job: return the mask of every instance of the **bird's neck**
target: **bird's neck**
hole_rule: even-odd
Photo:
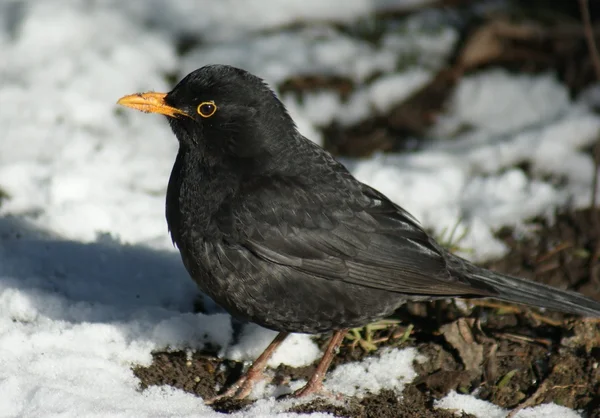
[[[173,240],[180,248],[188,239],[209,239],[222,235],[222,231],[218,230],[214,217],[228,199],[235,194],[240,182],[239,176],[235,170],[228,170],[222,162],[216,163],[205,158],[200,154],[186,148],[180,147],[170,178],[167,191],[166,208],[166,218]]]

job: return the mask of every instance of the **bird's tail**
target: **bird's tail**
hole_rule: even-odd
[[[535,307],[546,308],[563,312],[592,317],[600,317],[600,303],[575,292],[562,290],[535,282],[498,273],[469,264],[462,266],[463,277],[475,287],[486,288],[493,293],[490,297],[508,302],[519,303]]]

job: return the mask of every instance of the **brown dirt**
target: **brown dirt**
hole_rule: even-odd
[[[409,338],[405,339],[405,325],[375,332],[374,339],[384,339],[379,345],[397,347],[414,346],[429,359],[426,363],[416,364],[419,377],[401,393],[386,391],[360,399],[350,399],[342,406],[320,400],[292,408],[296,412],[329,412],[337,416],[362,417],[451,417],[451,412],[432,408],[433,402],[453,390],[464,393],[477,392],[479,397],[511,410],[523,402],[535,404],[553,402],[572,408],[583,410],[590,417],[600,417],[600,327],[597,322],[587,321],[552,312],[538,315],[531,309],[478,300],[466,306],[448,300],[434,303],[417,303],[409,305],[397,312],[397,317],[415,326]],[[596,258],[594,262],[590,259],[595,250],[597,238],[591,224],[590,211],[578,211],[559,214],[554,225],[536,219],[529,226],[535,233],[519,239],[506,229],[499,234],[510,248],[508,255],[488,266],[501,271],[531,278],[557,287],[574,289],[600,301],[600,289]],[[151,385],[170,385],[203,397],[215,396],[217,390],[233,382],[241,373],[241,364],[216,358],[214,353],[195,353],[188,359],[184,352],[154,353],[154,361],[150,367],[136,367],[134,371],[143,389]],[[370,355],[358,345],[346,340],[332,367]],[[281,366],[275,371],[275,380],[306,378],[315,369],[314,365],[301,368]],[[250,401],[221,401],[214,408],[222,412],[233,412],[248,406]],[[471,352],[484,353],[480,365],[468,364]],[[460,344],[460,338],[465,338],[472,348]],[[322,345],[328,340],[323,336],[316,339]]]

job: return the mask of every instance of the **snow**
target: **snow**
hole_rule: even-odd
[[[224,0],[206,7],[199,8],[195,0],[180,0],[168,3],[168,8],[161,1],[152,1],[150,8],[144,0],[125,2],[113,0],[114,7],[123,8],[130,15],[141,21],[149,21],[165,30],[175,34],[190,33],[201,35],[211,41],[235,38],[243,38],[247,33],[290,25],[296,23],[319,21],[330,21],[338,23],[345,23],[377,11],[397,11],[408,10],[413,7],[433,2],[433,0],[353,0],[324,2],[319,0],[288,0],[284,2],[256,0]]]
[[[380,113],[385,113],[391,109],[393,105],[399,103],[409,97],[410,93],[415,91],[424,86],[431,81],[431,75],[418,70],[413,70],[397,74],[381,77],[371,85],[369,93],[370,100],[376,110]]]
[[[187,73],[209,63],[226,64],[242,67],[273,84],[279,83],[292,74],[298,75],[309,74],[345,76],[357,82],[363,81],[374,73],[394,71],[399,63],[406,68],[414,67],[432,71],[440,67],[445,61],[458,37],[457,32],[450,28],[424,31],[428,25],[416,20],[410,20],[384,37],[378,45],[357,38],[328,26],[316,24],[301,29],[280,31],[270,34],[256,34],[234,39],[199,45],[193,48],[182,60],[182,72]]]
[[[423,362],[427,359],[419,354],[414,347],[401,350],[395,349],[388,349],[383,351],[376,357],[369,357],[358,363],[348,363],[338,367],[330,373],[327,380],[326,387],[333,391],[347,395],[361,397],[370,393],[377,393],[384,389],[393,389],[401,393],[406,383],[410,383],[417,375],[413,367],[414,361]]]
[[[515,77],[503,70],[496,69],[468,77],[459,84],[453,96],[451,108],[446,117],[452,120],[457,124],[466,125],[481,129],[492,134],[497,133],[515,132],[534,125],[550,121],[569,109],[570,102],[566,88],[558,83],[553,75],[531,76],[523,75]]]
[[[493,239],[492,231],[506,225],[521,226],[521,221],[539,215],[551,215],[555,208],[570,202],[581,207],[589,204],[593,173],[593,160],[582,150],[594,144],[600,131],[600,119],[588,108],[577,102],[563,100],[567,95],[566,88],[547,76],[511,76],[498,70],[490,70],[472,76],[464,77],[453,96],[448,110],[433,128],[431,134],[434,139],[425,151],[414,154],[378,156],[374,159],[351,163],[355,175],[361,180],[376,187],[416,216],[425,225],[440,233],[443,228],[451,228],[459,221],[458,231],[468,231],[460,246],[464,248],[478,248],[462,255],[475,260],[482,260],[501,256],[504,252],[503,246]],[[468,94],[473,100],[462,99],[465,90],[475,90],[474,83],[490,96],[482,99],[476,93]],[[514,165],[530,164],[533,177]],[[528,91],[531,86],[531,93],[528,99],[519,91]],[[534,113],[529,110],[532,104],[538,107]],[[545,100],[539,92],[546,92]],[[463,133],[465,125],[471,128]],[[557,103],[544,105],[545,101]],[[559,185],[565,179],[566,185]]]
[[[167,235],[163,200],[177,145],[163,118],[116,109],[115,100],[125,94],[146,90],[168,91],[167,74],[184,73],[208,63],[226,63],[244,67],[276,86],[294,75],[325,75],[348,78],[357,88],[346,100],[331,90],[308,91],[300,101],[293,94],[282,97],[303,134],[321,143],[319,128],[335,122],[348,126],[385,111],[422,87],[445,62],[458,35],[454,29],[416,17],[386,28],[379,43],[368,43],[324,23],[331,21],[344,24],[390,7],[407,8],[427,1],[345,0],[327,1],[305,0],[273,1],[225,0],[199,6],[197,0],[146,1],[26,0],[0,3],[0,189],[9,195],[0,208],[0,416],[156,417],[217,416],[201,399],[169,387],[140,389],[130,367],[150,364],[152,350],[201,350],[207,343],[220,348],[223,357],[251,362],[275,334],[254,325],[246,326],[236,341],[230,318],[206,298],[207,314],[191,314],[198,295]],[[492,69],[462,78],[449,105],[429,134],[431,141],[425,148],[407,155],[376,155],[369,159],[344,161],[355,175],[400,203],[436,233],[459,223],[459,232],[468,231],[461,246],[478,250],[468,256],[478,260],[503,254],[504,248],[491,234],[500,225],[520,225],[526,218],[550,212],[569,201],[581,206],[589,202],[593,163],[583,150],[593,144],[600,129],[600,120],[591,110],[600,102],[597,86],[574,100],[552,74],[523,76]],[[421,358],[414,349],[384,351],[362,362],[340,366],[329,374],[326,384],[330,390],[362,396],[387,388],[399,391],[416,376],[412,363]],[[266,382],[252,394],[259,399],[251,408],[232,416],[296,416],[285,412],[291,401],[275,401],[268,396],[295,389],[303,383],[299,381],[278,388]],[[312,363],[321,353],[312,338],[297,334],[286,341],[269,363],[297,366]],[[501,416],[506,412],[466,395],[451,394],[437,405],[451,410],[459,405],[478,415]],[[521,411],[519,417],[577,415],[553,404]],[[201,41],[180,57],[176,40],[181,35],[197,36]],[[293,29],[298,22],[311,22],[303,28]],[[529,165],[529,173],[515,166]]]
[[[436,408],[452,410],[457,415],[464,413],[473,415],[479,418],[504,418],[508,415],[509,411],[487,402],[468,395],[464,395],[451,391],[447,396],[434,403]],[[580,418],[581,416],[576,412],[568,408],[552,403],[547,404],[543,404],[533,408],[526,408],[517,412],[513,418],[546,418],[550,417],[571,418]]]
[[[283,342],[279,348],[268,361],[269,367],[276,367],[283,363],[294,367],[299,367],[309,365],[321,357],[322,353],[312,339],[307,334],[292,334]],[[239,361],[252,361],[258,357],[267,347],[277,334],[277,332],[265,329],[254,324],[250,324],[245,327],[236,345],[229,349],[226,354],[227,358]]]

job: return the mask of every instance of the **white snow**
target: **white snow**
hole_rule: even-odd
[[[396,11],[409,10],[414,7],[432,2],[434,0],[361,0],[329,1],[325,2],[318,0],[286,0],[285,2],[256,0],[226,0],[199,8],[196,0],[181,0],[165,3],[153,1],[150,8],[145,0],[122,2],[118,0],[112,0],[114,7],[123,8],[130,15],[142,21],[149,21],[172,33],[191,33],[200,35],[211,41],[235,38],[243,38],[247,33],[284,26],[296,23],[320,21],[330,21],[338,23],[345,23],[357,18],[366,16],[377,11]]]
[[[310,365],[322,355],[318,347],[307,334],[292,334],[283,342],[278,350],[273,355],[267,364],[271,367],[276,367],[282,364],[286,364],[295,367]],[[226,353],[227,358],[240,361],[252,361],[258,357],[267,347],[277,334],[277,332],[265,329],[254,324],[249,324],[245,328],[241,335],[239,340],[235,346],[229,348]]]
[[[458,394],[452,390],[447,396],[435,402],[435,408],[445,409],[453,411],[458,415],[462,413],[472,414],[479,418],[504,418],[508,415],[509,411],[487,402],[468,395]],[[579,418],[582,416],[571,409],[552,403],[540,405],[532,408],[526,408],[517,412],[513,418],[546,418],[550,417],[563,418]]]
[[[335,122],[348,126],[389,109],[422,87],[445,62],[457,37],[456,31],[441,24],[434,28],[417,15],[386,29],[379,43],[368,43],[330,26],[326,22],[346,23],[386,9],[411,7],[427,0],[367,0],[303,1],[223,0],[200,5],[196,0],[148,1],[25,0],[0,2],[0,186],[10,197],[0,204],[0,416],[154,417],[219,416],[196,397],[168,387],[140,390],[130,367],[150,364],[152,350],[201,349],[208,344],[220,347],[222,356],[250,362],[275,334],[250,324],[234,343],[230,318],[206,299],[207,314],[191,314],[194,302],[199,296],[170,241],[164,218],[164,195],[177,144],[163,118],[116,108],[115,101],[126,93],[169,90],[165,74],[184,73],[208,63],[236,64],[266,78],[274,87],[294,75],[325,75],[348,78],[357,88],[345,101],[334,91],[320,90],[306,93],[300,102],[291,94],[283,98],[303,134],[321,143],[319,128]],[[422,150],[402,155],[375,155],[372,159],[344,161],[357,177],[377,188],[417,216],[425,226],[439,232],[459,222],[459,231],[468,231],[461,246],[476,249],[471,258],[481,259],[502,254],[503,246],[492,237],[493,230],[503,225],[520,225],[527,217],[549,213],[567,201],[582,206],[589,201],[593,166],[591,158],[582,151],[598,138],[600,119],[590,110],[599,103],[596,86],[574,101],[552,74],[523,77],[492,69],[462,79],[450,103],[430,132],[431,143]],[[328,375],[326,386],[333,391],[361,395],[390,387],[398,392],[416,376],[412,364],[419,357],[414,349],[384,351],[360,363],[341,366]],[[269,364],[309,364],[321,354],[310,337],[297,334],[284,343]],[[502,416],[505,412],[470,396],[450,394],[437,407],[454,408],[459,404],[477,415]],[[250,408],[232,416],[296,416],[285,412],[290,402],[261,399]],[[524,417],[576,414],[554,404],[519,412]],[[289,387],[275,387],[266,382],[253,395],[262,399],[297,388],[303,382],[291,382]],[[197,36],[201,41],[182,57],[177,54],[176,38],[182,34]],[[528,164],[530,173],[513,167]],[[294,30],[293,23],[311,23]]]
[[[458,86],[453,97],[451,108],[445,117],[451,120],[456,124],[467,125],[484,130],[489,133],[501,133],[514,132],[538,124],[553,120],[569,109],[570,104],[567,90],[551,75],[514,77],[502,70],[492,70],[465,78]]]
[[[333,391],[350,396],[363,396],[370,393],[377,393],[384,389],[393,389],[401,393],[405,384],[410,383],[417,375],[413,367],[414,361],[423,362],[427,359],[419,354],[415,348],[407,348],[402,350],[392,349],[384,350],[375,357],[369,357],[358,363],[347,363],[338,367],[329,374],[326,383],[326,387]]]

